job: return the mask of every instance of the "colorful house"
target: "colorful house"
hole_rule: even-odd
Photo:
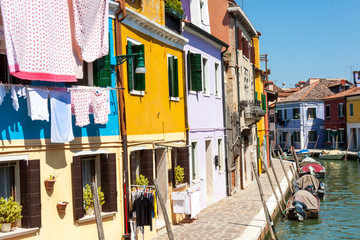
[[[130,185],[136,185],[136,180],[141,174],[149,180],[149,184],[153,185],[154,177],[158,180],[161,196],[166,206],[169,217],[171,219],[170,193],[176,188],[174,170],[177,165],[185,166],[184,162],[188,162],[189,152],[186,142],[185,101],[186,97],[184,77],[184,56],[183,49],[188,40],[180,35],[181,17],[166,7],[164,1],[157,0],[155,1],[126,1],[126,17],[122,22],[122,26],[120,31],[122,46],[122,54],[142,54],[145,63],[146,73],[137,73],[136,69],[140,55],[134,59],[129,59],[123,64],[124,94],[127,135],[127,156],[128,160]],[[146,238],[155,237],[156,228],[164,227],[164,212],[159,208],[157,217],[153,224],[152,232],[146,225],[145,234]]]
[[[293,146],[298,149],[311,149],[315,147],[318,148],[324,148],[325,132],[325,128],[324,124],[325,120],[324,109],[324,103],[322,98],[333,95],[333,92],[329,89],[324,81],[321,80],[304,87],[300,90],[277,102],[276,106],[277,110],[277,142],[282,148],[286,148]]]
[[[95,216],[86,216],[83,199],[83,189],[86,184],[97,183],[104,193],[105,197],[105,203],[102,207],[101,216],[103,220],[103,228],[107,238],[114,239],[123,234],[123,210],[120,204],[122,196],[121,183],[122,179],[121,166],[118,113],[117,104],[117,93],[114,75],[111,70],[110,63],[115,63],[113,40],[113,20],[109,18],[110,53],[105,57],[83,67],[83,77],[73,87],[60,83],[55,83],[40,81],[30,81],[10,76],[6,65],[7,59],[3,51],[0,55],[1,63],[0,78],[0,88],[8,87],[18,90],[18,94],[6,94],[0,106],[0,142],[1,146],[0,159],[0,197],[7,198],[11,196],[22,205],[22,218],[17,229],[7,233],[0,233],[0,239],[66,239],[70,237],[74,239],[93,239],[97,234]],[[70,91],[76,86],[78,90],[93,91],[109,91],[110,106],[108,120],[105,124],[95,124],[93,115],[90,115],[90,124],[83,127],[76,126],[74,115],[68,126],[72,126],[73,140],[60,143],[51,143],[53,117],[56,111],[50,111],[50,121],[32,120],[29,114],[28,97],[24,98],[21,92],[25,90],[40,91],[49,91],[51,96]],[[56,181],[52,188],[46,188],[45,182],[53,175]],[[64,120],[61,126],[60,132],[69,131]],[[66,207],[64,211],[60,210],[61,202],[65,202]],[[12,101],[18,95],[18,106]],[[106,90],[102,87],[111,87],[112,90]],[[51,103],[55,98],[50,97]],[[90,71],[93,66],[94,72]],[[66,99],[65,103],[70,104]]]
[[[337,148],[340,149],[347,149],[346,126],[347,122],[346,117],[346,111],[347,113],[346,104],[346,98],[352,95],[360,93],[359,88],[351,88],[345,91],[340,92],[331,96],[324,98],[325,114],[325,147],[333,149]]]
[[[222,55],[222,49],[229,46],[214,36],[210,34],[208,6],[207,0],[203,1],[195,1],[183,0],[182,5],[185,10],[186,17],[183,29],[183,36],[190,40],[185,47],[186,80],[187,86],[186,90],[187,98],[187,120],[189,128],[188,133],[188,139],[191,150],[189,167],[190,171],[190,181],[194,187],[199,186],[200,190],[200,210],[214,202],[218,201],[226,197],[226,172],[225,163],[224,140],[223,106]],[[200,10],[197,6],[201,6]]]

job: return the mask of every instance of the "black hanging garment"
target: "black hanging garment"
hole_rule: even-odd
[[[130,217],[134,211],[135,213],[136,211],[136,220],[137,226],[146,226],[144,225],[150,226],[150,231],[152,231],[152,211],[154,210],[153,205],[149,199],[143,196],[139,198],[138,198],[134,201],[132,209],[130,213]]]

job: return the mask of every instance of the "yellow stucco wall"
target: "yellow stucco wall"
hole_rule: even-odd
[[[348,97],[347,100],[347,104],[346,108],[347,114],[347,122],[350,123],[356,123],[360,122],[360,111],[357,110],[360,109],[360,96],[355,96],[357,97]],[[350,116],[350,104],[353,104],[353,116]]]
[[[171,47],[149,36],[134,30],[129,27],[123,25],[122,32],[123,52],[126,53],[126,43],[129,38],[137,41],[144,45],[146,74],[145,75],[145,84],[146,88],[144,96],[133,95],[129,93],[128,88],[127,69],[126,64],[123,64],[125,84],[126,119],[128,135],[149,135],[147,134],[159,135],[167,133],[185,133],[185,119],[184,96],[184,76],[183,72],[184,66],[183,54],[182,50]],[[170,101],[169,96],[168,74],[167,61],[168,54],[175,56],[178,60],[179,97],[179,101]]]
[[[56,239],[71,240],[75,239],[94,240],[98,239],[96,224],[95,220],[85,223],[79,223],[74,220],[73,211],[72,173],[71,166],[75,153],[86,151],[106,150],[109,153],[116,153],[117,193],[117,211],[114,216],[103,218],[103,227],[106,239],[118,239],[122,236],[124,227],[123,220],[123,192],[121,187],[122,183],[122,178],[120,175],[122,171],[119,136],[114,137],[78,138],[71,142],[71,144],[49,144],[48,139],[45,145],[45,140],[26,140],[26,145],[23,140],[7,141],[3,141],[0,147],[0,157],[5,157],[24,155],[28,155],[29,161],[33,160],[40,159],[40,180],[41,202],[41,220],[42,226],[38,232],[12,239],[24,239],[28,240],[33,239],[41,240]],[[48,178],[50,174],[57,176],[53,191],[46,190],[44,184],[44,180]],[[58,201],[64,201],[69,202],[66,208],[65,214],[58,213],[56,205]]]
[[[264,95],[264,83],[260,72],[256,70],[255,75],[255,90],[257,93],[257,100],[262,100],[261,97],[263,93]],[[259,140],[259,145],[260,151],[264,141],[264,135],[266,134],[265,129],[265,124],[264,117],[262,117],[260,121],[257,124],[257,132]],[[254,36],[253,41],[253,45],[255,49],[255,68],[260,69],[260,55],[259,42],[259,38]],[[259,166],[263,165],[261,163],[261,159],[259,159],[259,165]],[[261,171],[261,167],[259,167],[259,171]],[[259,158],[260,158],[261,154],[260,154]]]
[[[152,20],[161,25],[165,25],[164,5],[164,1],[162,0],[126,0],[126,7],[130,8]]]

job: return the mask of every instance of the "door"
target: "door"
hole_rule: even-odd
[[[212,147],[211,140],[206,140],[205,142],[206,160],[206,178],[207,196],[207,200],[208,204],[212,201],[213,201],[214,194],[213,177],[213,169],[214,167],[212,153]]]
[[[168,198],[168,179],[167,172],[168,174],[167,167],[166,154],[167,150],[166,148],[162,148],[160,149],[156,149],[155,152],[156,177],[157,178],[160,190],[161,197],[165,205],[167,212],[168,210],[168,206],[167,202]],[[160,204],[157,200],[157,211],[158,215],[156,221],[156,228],[159,229],[165,226],[164,215],[160,206]]]

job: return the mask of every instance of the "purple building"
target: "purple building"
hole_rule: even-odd
[[[188,44],[184,48],[186,60],[185,68],[187,81],[186,87],[187,97],[188,142],[190,146],[190,155],[189,159],[190,179],[191,185],[200,188],[200,208],[202,209],[214,202],[226,197],[226,178],[224,136],[223,105],[223,86],[222,49],[228,45],[210,34],[207,0],[194,0],[190,2],[189,0],[183,0],[182,2],[186,17],[186,21],[183,27],[183,36],[189,40]]]

